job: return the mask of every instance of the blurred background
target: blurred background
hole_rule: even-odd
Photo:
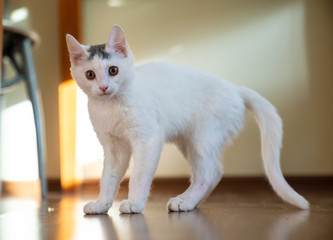
[[[111,27],[119,23],[125,31],[137,64],[143,64],[150,61],[167,61],[189,66],[214,73],[234,83],[253,88],[275,105],[284,122],[284,135],[281,159],[282,170],[286,176],[332,176],[333,172],[333,106],[333,2],[329,0],[277,0],[273,1],[255,0],[168,0],[77,0],[73,1],[55,0],[5,0],[5,18],[22,28],[34,30],[40,36],[41,44],[33,51],[37,78],[42,99],[45,123],[46,160],[46,176],[49,181],[58,181],[70,178],[77,182],[93,181],[101,177],[103,153],[92,130],[87,114],[85,97],[70,78],[68,55],[64,47],[66,32],[75,36],[85,45],[105,43]],[[33,114],[23,81],[14,90],[2,95],[1,103],[0,180],[5,181],[35,181],[38,177],[37,153]],[[226,176],[242,177],[263,176],[260,152],[259,130],[252,116],[247,114],[245,127],[233,144],[227,148],[222,159]],[[189,176],[189,169],[178,150],[172,145],[167,144],[164,148],[156,176],[162,178],[181,178]],[[69,117],[74,118],[73,125],[66,126],[61,122]],[[64,106],[73,105],[69,113]]]

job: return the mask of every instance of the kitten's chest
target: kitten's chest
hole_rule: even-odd
[[[107,136],[115,137],[119,139],[127,140],[132,134],[131,128],[132,120],[129,107],[122,104],[117,103],[97,102],[92,103],[88,103],[89,114],[92,125],[98,136],[98,137]]]

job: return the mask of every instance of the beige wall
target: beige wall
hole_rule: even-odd
[[[182,1],[127,1],[128,4],[120,8],[109,8],[105,1],[85,0],[84,15],[85,43],[92,44],[105,42],[112,24],[118,23],[124,27],[138,64],[153,60],[169,61],[213,72],[233,82],[253,88],[272,102],[278,109],[284,121],[284,141],[281,160],[283,170],[286,175],[328,175],[333,173],[333,150],[330,146],[333,135],[333,109],[331,105],[333,101],[333,56],[332,1],[261,1],[257,0],[245,1],[213,1],[186,0]],[[226,175],[261,175],[263,171],[261,165],[259,132],[252,117],[248,114],[245,129],[235,141],[233,146],[227,148],[223,159]],[[189,173],[188,168],[176,148],[168,146],[164,149],[157,176],[180,176]],[[101,171],[97,168],[96,175]],[[95,162],[100,167],[101,163]]]
[[[84,0],[84,19],[85,43],[91,44],[104,42],[112,25],[116,23],[121,24],[127,32],[129,42],[136,57],[137,64],[153,60],[169,61],[213,72],[233,82],[254,88],[273,103],[278,109],[284,121],[284,145],[281,159],[283,171],[288,175],[333,175],[333,149],[330,142],[333,137],[333,109],[331,105],[333,101],[333,54],[332,1],[296,1],[284,0],[268,1],[252,0],[248,1],[216,0],[199,1],[195,0],[177,0],[165,1],[141,0],[120,8],[108,8],[107,1]],[[43,98],[47,135],[47,174],[49,178],[59,178],[59,153],[57,89],[60,77],[58,45],[57,0],[16,0],[10,2],[11,8],[27,6],[30,12],[29,24],[42,36],[42,45],[34,52],[38,78]],[[245,128],[232,146],[227,148],[223,159],[226,175],[261,175],[259,132],[250,114],[247,119]],[[158,172],[158,176],[181,176],[190,174],[186,164],[177,150],[172,146],[167,146],[164,150]],[[92,177],[99,177],[101,165],[100,160],[92,163],[97,168],[88,175]]]

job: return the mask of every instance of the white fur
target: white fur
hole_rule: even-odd
[[[100,193],[97,201],[88,203],[83,210],[87,214],[106,213],[111,206],[119,184],[128,166],[129,159],[132,154],[134,161],[133,173],[130,180],[128,200],[123,201],[120,207],[121,213],[137,213],[143,210],[148,196],[151,182],[157,166],[161,151],[165,142],[175,142],[192,167],[191,186],[182,194],[169,200],[168,207],[169,211],[190,211],[207,197],[220,181],[223,171],[219,160],[224,146],[230,142],[243,126],[246,109],[252,110],[257,120],[261,131],[262,145],[262,152],[266,174],[273,188],[282,199],[301,208],[305,209],[309,207],[308,202],[291,188],[282,176],[279,161],[282,133],[282,122],[275,109],[269,102],[252,90],[232,84],[217,76],[202,71],[167,63],[150,63],[142,66],[134,67],[134,60],[122,29],[116,25],[111,31],[107,44],[107,49],[113,56],[109,59],[102,59],[97,56],[88,61],[87,47],[79,44],[72,36],[66,36],[72,64],[71,70],[74,78],[88,97],[88,106],[91,122],[104,149],[105,157]],[[109,66],[118,66],[119,74],[113,77],[108,75]],[[96,80],[87,80],[84,73],[92,69],[96,74]],[[105,94],[99,89],[103,85],[109,86]]]

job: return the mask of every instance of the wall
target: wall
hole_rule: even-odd
[[[332,24],[332,1],[263,1],[259,0],[243,1],[217,1],[211,0],[203,2],[198,0],[170,1],[121,1],[125,5],[115,8],[109,7],[107,3],[112,1],[99,1],[85,0],[84,15],[85,44],[104,43],[113,24],[120,24],[126,31],[129,43],[136,58],[136,63],[141,64],[153,60],[173,62],[194,67],[215,73],[235,83],[250,87],[258,91],[275,105],[284,121],[284,143],[281,159],[282,169],[286,175],[331,175],[333,171],[331,140],[333,136],[333,110],[331,106],[333,96],[329,91],[333,89],[332,46],[333,39]],[[245,129],[225,152],[223,160],[226,175],[262,175],[263,171],[261,165],[259,131],[252,117],[247,115]],[[171,146],[167,146],[163,151],[160,165],[157,172],[157,176],[181,176],[189,174],[188,168],[177,150]],[[102,160],[96,159],[82,167],[88,178],[99,177]]]
[[[270,1],[254,0],[245,1],[209,0],[203,2],[196,0],[169,1],[155,0],[128,1],[129,4],[119,8],[109,8],[105,0],[84,0],[84,10],[85,43],[90,44],[105,42],[111,27],[116,23],[121,24],[125,30],[138,64],[153,60],[169,61],[213,72],[233,82],[253,88],[272,102],[278,109],[284,121],[284,145],[281,158],[282,168],[286,175],[333,175],[333,149],[330,142],[333,137],[333,109],[331,105],[333,101],[333,71],[333,29],[332,0],[307,1],[295,0]],[[42,45],[34,51],[35,63],[44,106],[47,144],[47,178],[56,178],[60,177],[59,168],[58,104],[57,94],[60,77],[59,70],[57,0],[10,0],[10,9],[26,6],[29,8],[29,25],[41,35]],[[260,158],[259,132],[252,117],[248,114],[245,128],[231,146],[226,149],[223,159],[226,175],[259,175],[263,174]],[[164,149],[158,172],[158,176],[182,176],[190,174],[186,164],[174,146],[168,146]],[[81,164],[83,175],[87,178],[99,178],[101,170],[101,159],[94,159],[88,163]],[[20,89],[7,103],[12,106],[16,103],[24,100],[24,89]]]

